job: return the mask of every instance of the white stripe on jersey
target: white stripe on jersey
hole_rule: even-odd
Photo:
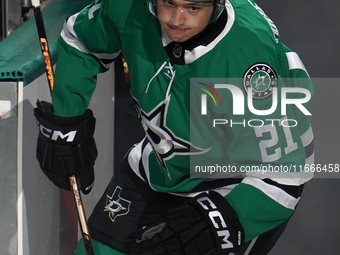
[[[227,8],[227,13],[228,17],[227,18],[227,22],[224,29],[223,30],[213,41],[206,46],[202,46],[202,45],[197,47],[191,51],[186,50],[185,53],[185,64],[189,64],[193,62],[214,48],[225,36],[230,30],[235,20],[235,14],[234,9],[230,2],[227,0],[225,4],[226,10]]]
[[[146,176],[148,181],[150,185],[149,185],[153,190],[150,180],[149,162],[149,159],[150,155],[153,150],[153,149],[152,145],[148,142],[143,151],[142,152],[142,163],[144,167]]]
[[[312,174],[314,173],[310,172],[300,171],[300,168],[297,165],[296,171],[299,171],[301,172],[250,172],[246,174],[245,174],[247,179],[247,177],[251,178],[266,179],[270,179],[280,184],[285,185],[295,186],[299,186],[307,182],[312,179],[314,175]]]
[[[302,61],[299,56],[296,52],[287,52],[286,55],[288,62],[289,66],[289,70],[297,69],[301,69],[305,71],[309,78],[309,75]]]
[[[250,185],[260,190],[272,199],[286,208],[294,210],[295,206],[296,206],[300,199],[301,198],[295,198],[287,193],[283,190],[275,186],[268,184],[261,180],[257,178],[256,178],[247,177],[243,179],[242,183]]]
[[[305,163],[306,165],[310,165],[314,164],[314,152],[312,155],[307,158],[306,157]]]
[[[63,29],[61,33],[61,37],[62,37],[64,41],[72,47],[84,53],[93,55],[94,56],[98,59],[105,68],[109,68],[110,64],[106,64],[101,61],[101,59],[115,60],[114,59],[119,55],[121,51],[114,53],[108,54],[110,53],[96,53],[88,51],[84,45],[79,41],[76,34],[74,30],[74,26],[76,19],[80,12],[71,16],[64,25]]]
[[[128,161],[131,168],[138,177],[142,180],[148,183],[151,189],[155,190],[152,186],[150,182],[149,162],[148,159],[153,149],[150,143],[147,143],[147,144],[142,151],[142,146],[146,138],[145,137],[142,141],[132,148],[128,156]],[[139,168],[140,160],[142,160],[142,163],[145,170],[145,173],[147,180],[144,179],[141,174]]]
[[[314,175],[311,171],[305,172],[306,171],[301,171],[300,166],[295,166],[291,165],[291,172],[251,172],[244,174],[249,177],[253,177],[261,179],[268,178],[280,184],[287,185],[298,186],[303,184],[312,179]],[[311,126],[305,133],[301,135],[301,140],[304,147],[308,146],[313,140],[313,132]],[[314,163],[314,153],[305,159],[305,164],[309,164],[309,165]]]
[[[311,126],[308,131],[304,133],[301,137],[301,141],[302,141],[304,147],[308,146],[313,140],[314,136],[313,137],[313,132]],[[306,157],[305,163],[306,165],[310,165],[314,164],[314,151],[307,159]]]
[[[301,135],[301,140],[303,144],[304,147],[308,146],[313,140],[313,136],[314,138],[312,128],[311,126],[305,133]]]
[[[139,165],[140,159],[142,156],[142,145],[145,139],[145,137],[141,142],[137,144],[132,148],[128,154],[128,161],[131,168],[135,173],[138,177],[144,181],[148,181],[144,179],[141,175],[139,169]]]

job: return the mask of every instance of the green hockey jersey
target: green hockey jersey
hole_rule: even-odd
[[[146,137],[129,152],[129,163],[134,172],[155,190],[191,196],[210,187],[223,194],[237,212],[246,234],[247,241],[283,222],[290,216],[300,198],[300,186],[313,177],[310,173],[303,171],[305,163],[313,163],[313,137],[308,110],[313,96],[313,90],[307,72],[298,55],[282,44],[276,26],[256,3],[250,0],[226,0],[226,9],[215,23],[211,24],[199,35],[183,43],[172,42],[162,30],[158,21],[149,11],[144,0],[96,0],[82,11],[69,18],[61,34],[58,47],[59,56],[52,99],[56,115],[65,116],[81,115],[87,108],[96,84],[96,75],[108,69],[111,62],[123,51],[128,64],[131,77],[131,94],[135,101]],[[216,175],[210,172],[222,169],[226,171]]]

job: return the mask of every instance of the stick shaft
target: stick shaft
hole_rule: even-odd
[[[46,73],[49,85],[50,92],[51,94],[53,89],[54,83],[54,77],[53,66],[50,52],[47,39],[46,32],[44,25],[42,13],[40,7],[34,7],[34,14],[38,33],[39,39],[40,44]]]
[[[79,223],[81,230],[84,244],[86,253],[86,255],[94,255],[92,244],[88,230],[86,222],[86,218],[81,198],[75,176],[72,176],[68,179],[70,179],[71,188],[74,198],[74,200],[77,211]]]
[[[52,94],[54,83],[54,75],[52,61],[47,39],[46,32],[43,20],[43,18],[40,6],[32,1],[34,7],[33,7],[36,24],[43,58],[47,77],[48,80],[50,93]],[[71,190],[72,191],[77,213],[86,253],[86,255],[94,255],[93,247],[86,223],[86,218],[81,197],[78,187],[76,178],[74,175],[69,178],[70,182]],[[35,0],[36,3],[39,0]]]

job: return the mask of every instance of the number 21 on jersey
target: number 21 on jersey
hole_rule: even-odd
[[[273,124],[269,124],[259,127],[254,127],[256,137],[263,137],[264,133],[270,132],[271,139],[266,140],[262,140],[259,144],[262,160],[264,162],[272,162],[278,160],[282,157],[282,149],[280,145],[285,143],[279,143],[279,137],[278,132],[283,131],[278,129],[282,128],[285,136],[286,144],[285,142],[286,147],[284,147],[284,152],[286,155],[298,149],[298,143],[293,141],[293,137],[289,126],[283,125],[283,121],[287,120],[286,116],[279,121],[279,127]],[[268,149],[273,147],[275,148],[274,153],[270,154],[268,153]],[[274,147],[277,146],[277,148]]]

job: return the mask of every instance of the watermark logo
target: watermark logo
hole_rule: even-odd
[[[309,102],[311,99],[311,92],[305,88],[291,87],[280,87],[281,96],[280,101],[281,115],[286,117],[287,111],[287,105],[295,105],[304,115],[308,116],[312,115],[303,104]],[[247,106],[250,112],[255,115],[262,116],[269,115],[275,112],[278,106],[279,101],[278,98],[278,87],[271,87],[268,84],[268,89],[270,92],[270,96],[272,93],[272,100],[271,105],[269,109],[256,109],[254,105],[253,99],[254,95],[254,90],[250,85],[247,89]],[[232,95],[233,115],[245,115],[245,99],[243,91],[237,86],[232,84],[215,84],[214,87],[216,89],[227,89]],[[207,115],[207,98],[205,93],[201,97],[201,115]],[[304,97],[289,98],[289,94],[303,94]],[[265,92],[261,92],[261,95],[265,94],[269,96]],[[255,91],[255,95],[259,95],[259,93]],[[255,84],[261,84],[260,82]]]
[[[211,86],[207,84],[201,82],[197,82],[200,84],[204,86],[207,88],[203,88],[200,89],[204,91],[204,92],[208,93],[207,94],[203,94],[201,96],[202,103],[201,112],[202,115],[206,115],[207,113],[207,95],[208,94],[211,97],[215,105],[216,106],[217,106],[217,102],[214,96],[215,95],[219,101],[221,106],[223,105],[220,97],[216,90]]]
[[[213,119],[213,127],[229,124],[231,128],[236,125],[247,127],[262,127],[268,124],[274,127],[277,122],[280,126],[289,127],[295,127],[299,124],[295,114],[302,114],[308,117],[312,115],[305,104],[311,100],[312,96],[311,91],[306,88],[300,87],[291,87],[279,86],[279,79],[272,67],[266,64],[260,63],[251,66],[245,73],[242,79],[218,79],[206,81],[197,79],[195,83],[198,88],[200,95],[201,116],[209,115],[209,108],[213,117],[220,117]],[[262,116],[268,116],[268,118],[260,117]],[[282,79],[282,84],[286,84]],[[244,119],[239,117],[244,115]],[[214,110],[217,106],[219,109]]]

